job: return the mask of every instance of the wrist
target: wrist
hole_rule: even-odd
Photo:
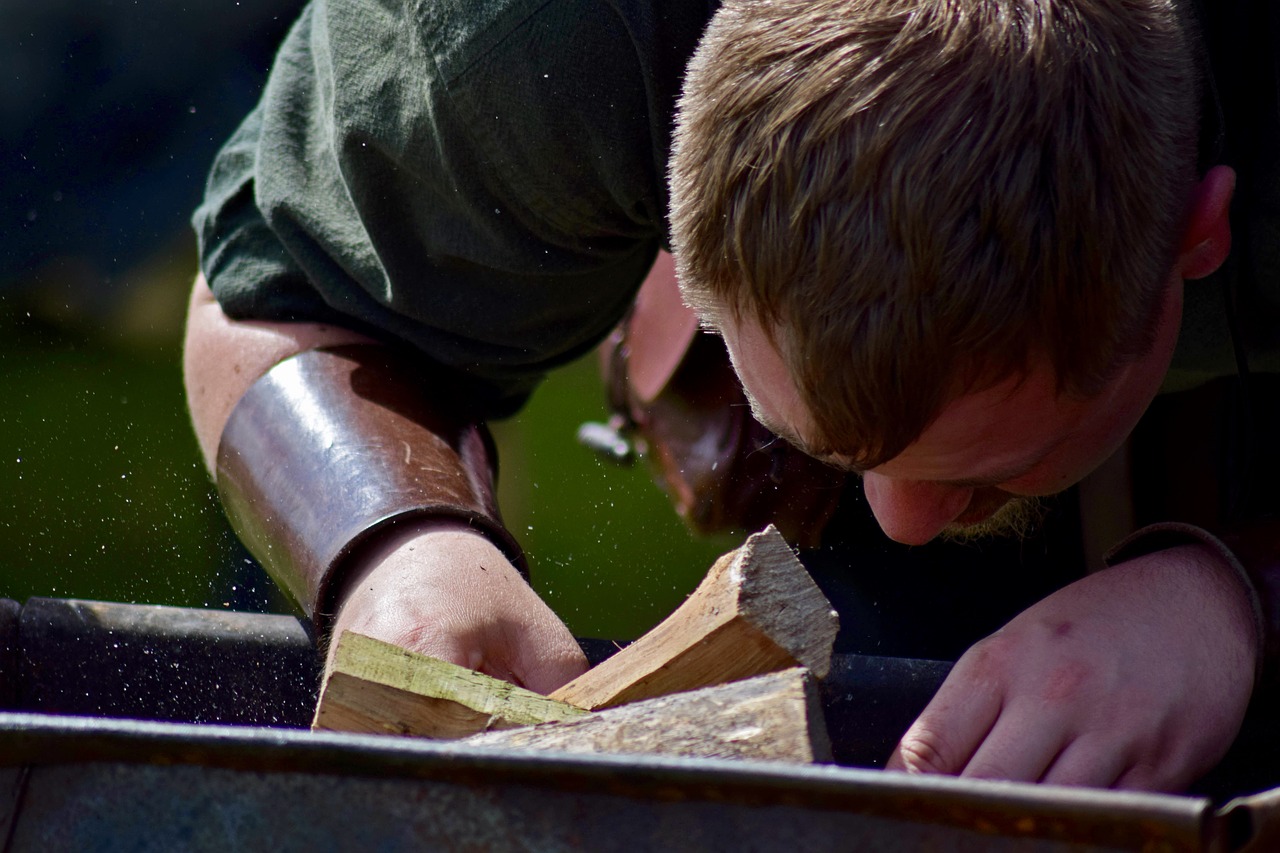
[[[218,451],[218,490],[235,531],[276,581],[294,597],[321,636],[329,626],[341,577],[353,557],[389,529],[434,522],[465,526],[488,538],[517,566],[524,562],[518,543],[501,524],[494,496],[495,455],[486,431],[458,402],[447,381],[427,375],[428,367],[405,359],[386,347],[369,345],[309,351],[278,364],[250,387],[228,419]],[[435,399],[450,401],[448,406],[435,405]]]
[[[1164,522],[1147,526],[1128,536],[1104,555],[1104,564],[1109,568],[1147,555],[1178,549],[1189,549],[1194,555],[1191,560],[1199,571],[1215,571],[1222,582],[1225,595],[1240,603],[1242,616],[1253,638],[1254,684],[1260,680],[1266,658],[1267,633],[1262,598],[1251,574],[1233,549],[1222,540],[1200,527],[1176,522]]]
[[[506,571],[523,581],[523,573],[489,537],[455,519],[427,516],[410,518],[387,526],[369,537],[336,568],[330,594],[336,618],[351,598],[365,592],[377,592],[383,585],[368,583],[373,576],[394,575],[407,589],[425,585],[440,586],[448,584],[458,565],[473,563],[485,566],[486,571]]]

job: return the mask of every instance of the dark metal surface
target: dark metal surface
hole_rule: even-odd
[[[22,606],[0,599],[0,709],[162,721],[308,727],[314,707],[322,662],[300,624],[294,617],[70,600],[34,598]],[[949,663],[844,655],[837,655],[821,689],[827,726],[831,734],[837,762],[855,766],[880,767],[900,735],[929,700],[950,667]],[[617,651],[620,645],[607,640],[585,639],[579,640],[593,665]]]
[[[18,687],[21,678],[19,650],[20,646],[19,621],[22,608],[18,603],[9,599],[0,599],[0,708],[16,707],[19,702]]]
[[[821,684],[822,702],[836,763],[864,767],[882,767],[902,735],[928,703],[954,665],[949,662],[852,655],[834,655],[828,677]]]
[[[0,599],[0,692],[12,707],[83,716],[0,712],[0,845],[1,850],[408,849],[558,850],[775,850],[781,849],[1166,850],[1267,850],[1266,840],[1280,837],[1273,793],[1215,810],[1209,797],[1166,797],[875,773],[846,767],[788,767],[758,763],[498,751],[404,738],[319,734],[288,728],[308,725],[320,662],[299,622],[290,617],[33,598],[23,608]],[[821,694],[838,762],[880,767],[897,739],[931,697],[952,666],[944,662],[836,655]],[[1254,717],[1235,751],[1236,759],[1275,776],[1275,750],[1258,752],[1256,732],[1270,732],[1270,720]],[[585,640],[584,648],[595,663],[617,650],[616,643]],[[183,725],[118,717],[233,723],[240,725]]]
[[[289,616],[53,599],[32,598],[21,608],[0,605],[0,645],[8,638],[8,653],[0,659],[0,697],[8,708],[56,713],[158,720],[290,726],[308,726],[313,712],[321,665],[313,645],[297,619]]]
[[[24,607],[0,598],[0,709],[112,718],[302,728],[310,726],[322,663],[305,631],[294,617],[52,599],[31,599]],[[836,654],[820,694],[836,763],[854,767],[881,768],[899,738],[931,698],[953,665],[947,662]],[[1198,783],[1193,792],[1220,801],[1280,785],[1280,710],[1258,701],[1250,712],[1238,740],[1221,764]],[[592,663],[598,663],[620,647],[611,641],[579,640]]]
[[[1226,850],[1224,824],[1208,800],[900,775],[833,767],[798,767],[719,760],[567,755],[478,749],[412,739],[235,727],[199,726],[0,713],[0,765],[28,764],[31,768],[11,850],[437,849],[492,850],[895,850],[908,849],[1035,850]]]
[[[11,849],[11,840],[16,828],[17,820],[22,807],[26,784],[30,768],[26,766],[0,768],[0,846],[0,850],[7,851]]]

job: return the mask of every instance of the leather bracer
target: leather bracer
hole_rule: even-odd
[[[343,561],[381,529],[409,519],[435,518],[464,523],[489,538],[524,572],[522,549],[501,523],[494,493],[496,455],[488,431],[457,402],[447,379],[437,379],[421,364],[379,345],[355,345],[308,351],[281,362],[255,382],[234,409],[222,434],[217,457],[217,487],[226,513],[245,546],[323,632],[336,607]]]

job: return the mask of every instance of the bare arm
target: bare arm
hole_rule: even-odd
[[[184,378],[189,409],[197,438],[208,470],[213,473],[219,439],[233,408],[252,383],[276,364],[293,355],[315,348],[368,341],[366,337],[352,331],[323,324],[233,321],[224,314],[202,275],[196,278],[189,305],[184,352]]]
[[[386,529],[345,565],[333,630],[352,629],[549,693],[585,669],[585,660],[566,627],[533,591],[500,549],[487,539],[456,522],[426,518]],[[184,375],[192,420],[207,468],[215,472],[219,440],[236,404],[255,381],[283,359],[316,348],[373,341],[350,330],[320,324],[234,321],[225,315],[202,277],[196,281],[190,304],[184,359]]]

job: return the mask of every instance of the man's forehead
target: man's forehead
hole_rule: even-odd
[[[762,424],[786,438],[801,438],[799,427],[808,421],[808,416],[790,373],[778,352],[762,329],[755,322],[736,322],[730,319],[722,322],[719,328],[734,368],[738,375],[754,415]]]
[[[934,479],[981,482],[1011,473],[1068,438],[1080,406],[1060,398],[1056,379],[1049,365],[1043,363],[951,399],[912,444],[895,460],[902,469],[921,476],[927,471]],[[829,438],[820,442],[810,414],[783,359],[765,332],[755,322],[721,318],[720,330],[755,416],[764,426],[810,455],[851,471],[860,470],[852,461],[863,449],[854,435],[846,444]],[[954,471],[957,457],[971,458],[979,453],[992,461],[980,471]]]

